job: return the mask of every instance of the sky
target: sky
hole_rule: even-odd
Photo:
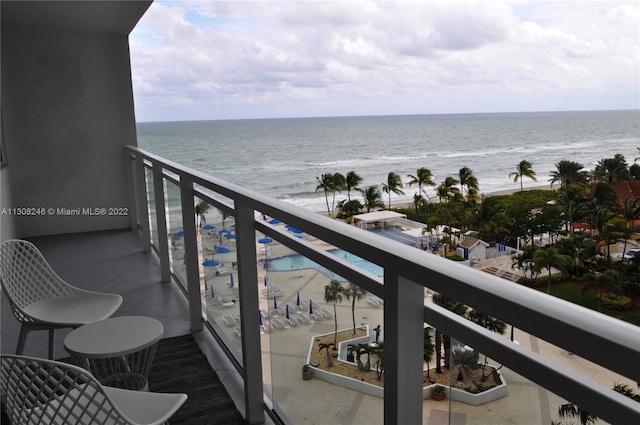
[[[417,1],[217,1],[155,0],[130,35],[132,74],[137,122],[326,116],[424,114],[623,109],[640,109],[640,1],[427,0]]]

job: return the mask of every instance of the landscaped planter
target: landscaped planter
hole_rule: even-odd
[[[454,387],[450,388],[445,386],[447,397],[455,401],[458,401],[475,406],[484,404],[496,400],[505,396],[508,394],[506,381],[500,371],[497,370],[501,383],[497,386],[479,393],[473,393]],[[436,384],[433,384],[423,388],[423,398],[426,399],[431,397],[431,391]]]
[[[311,365],[312,376],[318,379],[356,391],[382,398],[384,397],[384,388],[380,386],[361,381],[356,379],[315,367]],[[450,388],[446,387],[446,395],[453,400],[472,405],[481,405],[502,398],[508,394],[506,382],[499,370],[497,372],[500,378],[501,384],[488,390],[478,393],[471,393],[454,387]],[[432,384],[423,388],[423,399],[431,398],[431,390],[437,384]],[[340,348],[339,352],[350,344],[354,343],[354,340],[360,340],[364,338],[360,337],[353,340],[343,342],[339,344]],[[316,335],[311,338],[310,348],[307,358],[307,362],[309,362],[312,349],[316,338],[323,335]],[[336,361],[342,361],[340,355]]]

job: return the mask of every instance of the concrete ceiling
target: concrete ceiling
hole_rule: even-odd
[[[113,0],[61,1],[1,0],[0,5],[1,24],[3,29],[20,28],[30,30],[41,30],[61,32],[90,32],[120,34],[128,35],[151,4],[153,0]]]

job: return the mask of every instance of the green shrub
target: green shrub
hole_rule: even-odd
[[[603,294],[601,298],[602,304],[605,308],[615,310],[627,310],[632,307],[633,303],[631,299],[625,296],[613,294]]]

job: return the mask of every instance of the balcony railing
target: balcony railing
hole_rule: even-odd
[[[360,287],[384,302],[383,311],[372,312],[384,320],[384,398],[364,401],[367,410],[385,424],[422,424],[425,405],[423,398],[423,327],[427,324],[484,354],[510,371],[552,392],[551,402],[569,401],[610,423],[640,423],[639,403],[612,390],[613,383],[604,383],[528,347],[491,332],[425,299],[425,287],[501,320],[558,351],[594,364],[598,368],[633,383],[640,382],[640,333],[637,327],[508,281],[295,206],[199,172],[140,149],[128,145],[126,159],[131,191],[132,228],[141,229],[148,250],[153,245],[160,256],[163,281],[176,277],[184,286],[190,305],[191,330],[210,329],[243,375],[247,422],[258,423],[264,419],[265,404],[290,422],[303,422],[297,411],[319,404],[324,412],[341,408],[337,386],[313,381],[317,391],[305,394],[309,387],[296,387],[303,359],[293,352],[308,351],[309,338],[290,343],[295,330],[266,333],[260,310],[271,310],[271,303],[278,303],[277,290],[266,278],[282,282],[283,287],[298,276],[278,274],[260,266],[258,248],[264,247],[264,261],[275,250],[298,253]],[[197,224],[196,204],[201,201],[213,207],[217,225],[233,222],[234,242],[217,230],[208,235]],[[336,247],[382,267],[384,277],[376,276],[327,251],[326,246]],[[223,275],[227,287],[220,289],[218,276],[202,264],[213,264],[223,258]],[[263,218],[267,217],[292,226],[307,235],[302,238]],[[319,288],[316,280],[310,279],[298,288]],[[512,392],[501,403],[505,406],[517,402]],[[300,389],[285,394],[279,389],[286,384]],[[473,412],[449,405],[449,416],[458,409],[471,416]],[[273,239],[273,244],[257,242],[264,236]],[[505,414],[502,407],[494,412],[496,419]],[[547,420],[557,406],[547,406]],[[322,400],[318,400],[318,392],[325,390]],[[527,410],[522,406],[513,406],[514,410]],[[233,245],[228,253],[224,244]]]

